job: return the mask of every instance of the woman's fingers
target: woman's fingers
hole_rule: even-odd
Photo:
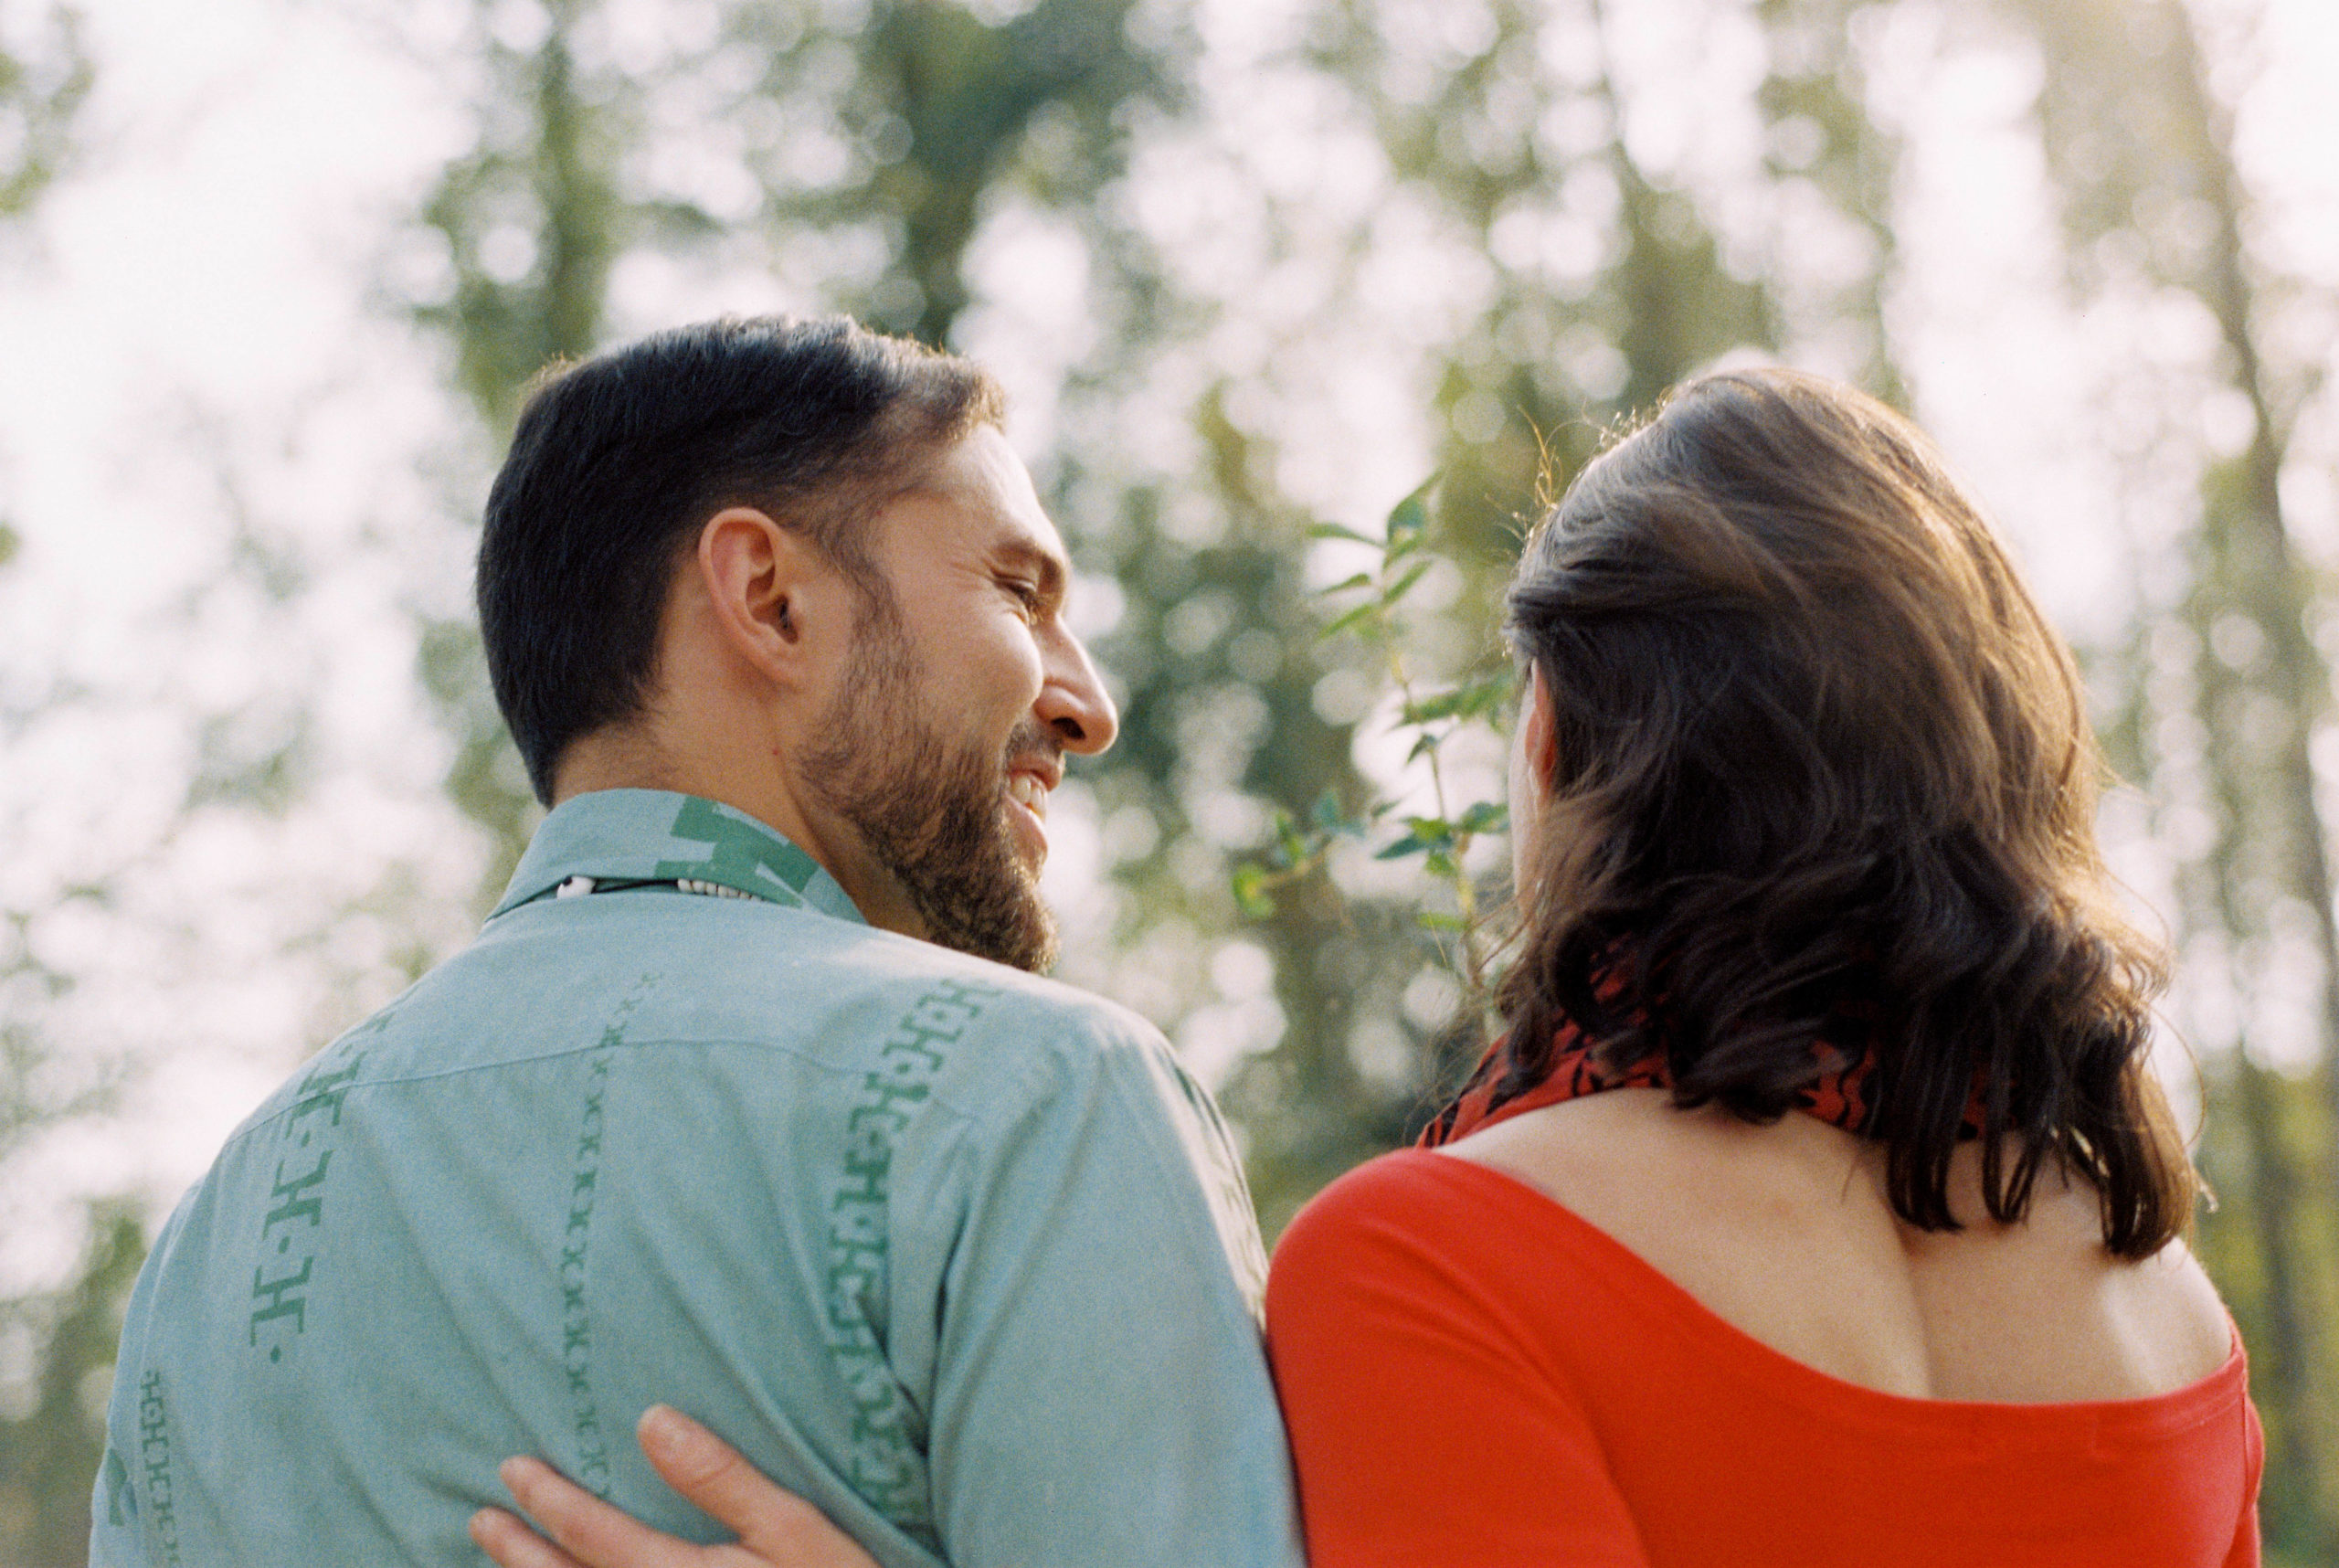
[[[502,1509],[482,1509],[471,1517],[469,1531],[471,1540],[501,1568],[584,1568],[577,1561],[546,1542],[516,1516]]]
[[[873,1560],[811,1505],[774,1485],[736,1451],[694,1421],[666,1406],[652,1406],[637,1428],[641,1446],[651,1464],[676,1491],[740,1535],[734,1547],[702,1548],[651,1529],[531,1457],[508,1459],[499,1471],[513,1497],[550,1542],[505,1510],[482,1510],[471,1520],[471,1537],[501,1568],[878,1568]]]
[[[668,1484],[695,1505],[738,1533],[740,1547],[763,1561],[790,1568],[877,1568],[875,1562],[812,1505],[776,1486],[731,1447],[702,1425],[666,1405],[653,1405],[643,1414],[636,1431],[644,1454]],[[632,1560],[605,1568],[637,1568]],[[665,1568],[641,1559],[639,1568]]]
[[[506,1563],[506,1568],[690,1568],[705,1561],[705,1550],[653,1530],[566,1479],[546,1465],[531,1457],[513,1457],[498,1468],[516,1501],[562,1551],[556,1553],[537,1543],[548,1555]]]

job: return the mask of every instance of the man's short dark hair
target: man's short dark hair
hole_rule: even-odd
[[[492,687],[539,800],[550,804],[556,767],[571,741],[640,715],[652,688],[661,623],[674,569],[706,519],[729,505],[753,505],[806,534],[841,571],[883,601],[859,526],[878,505],[908,485],[940,448],[1002,415],[1000,391],[985,372],[967,361],[865,330],[847,318],[720,319],[656,334],[550,375],[530,397],[488,502],[477,565],[476,597]]]

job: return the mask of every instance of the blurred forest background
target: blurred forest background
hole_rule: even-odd
[[[2118,772],[2103,825],[2119,869],[2182,957],[2164,1058],[2218,1199],[2196,1241],[2243,1327],[2270,1440],[2263,1520],[2277,1563],[2339,1563],[2339,944],[2334,901],[2339,554],[2339,121],[2313,121],[2339,58],[2325,0],[225,0],[209,27],[270,44],[245,75],[183,38],[205,90],[172,98],[171,9],[116,0],[0,0],[0,1564],[79,1563],[117,1319],[148,1234],[233,1123],[294,1063],[468,938],[538,816],[489,700],[467,602],[470,531],[524,386],[547,360],[723,310],[834,310],[985,358],[1016,397],[1014,430],[1085,572],[1077,620],[1117,684],[1124,739],[1062,791],[1049,885],[1072,936],[1061,973],[1154,1018],[1225,1098],[1270,1236],[1324,1181],[1410,1134],[1468,1049],[1450,949],[1456,885],[1377,853],[1393,834],[1275,834],[1275,812],[1350,818],[1383,797],[1431,815],[1413,740],[1433,734],[1453,805],[1498,793],[1499,740],[1434,697],[1501,673],[1492,609],[1523,519],[1595,450],[1602,430],[1683,376],[1724,360],[1774,357],[1848,377],[1918,414],[1979,482],[2082,655]],[[203,353],[143,360],[137,396],[64,485],[48,426],[92,340],[54,304],[84,261],[208,279],[259,269],[236,201],[102,194],[271,91],[297,107],[238,152],[256,166],[366,118],[400,152],[274,298],[234,307],[301,323],[285,342],[242,323],[269,374]],[[1415,719],[1378,643],[1322,590],[1377,564],[1361,534],[1437,472],[1399,642]],[[227,308],[192,281],[163,319],[113,323],[124,342]],[[1499,839],[1482,832],[1458,860],[1470,895],[1498,899]]]

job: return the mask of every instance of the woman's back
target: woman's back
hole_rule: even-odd
[[[1704,1565],[2104,1568],[2247,1568],[2257,1562],[2253,1504],[2260,1447],[2240,1352],[2216,1297],[2179,1244],[2143,1264],[2107,1254],[2087,1194],[2044,1181],[2024,1224],[1928,1235],[1897,1220],[1855,1139],[1806,1116],[1753,1128],[1709,1111],[1674,1111],[1660,1091],[1615,1089],[1511,1118],[1439,1152],[1410,1150],[1375,1160],[1332,1185],[1296,1220],[1276,1249],[1268,1293],[1269,1346],[1295,1454],[1314,1568]]]
[[[2136,1399],[2169,1393],[2215,1372],[2231,1351],[2231,1326],[2212,1285],[2180,1241],[2143,1263],[2119,1259],[2104,1249],[2096,1194],[2084,1181],[2043,1173],[2024,1223],[2000,1226],[1985,1216],[1978,1144],[1961,1145],[1951,1170],[1952,1205],[1966,1229],[1925,1233],[1899,1219],[1887,1198],[1881,1148],[1807,1116],[1791,1115],[1770,1126],[1751,1125],[1713,1107],[1684,1112],[1660,1089],[1624,1088],[1565,1101],[1495,1124],[1447,1148],[1450,1154],[1499,1170],[1540,1191],[1649,1264],[1720,1319],[1784,1356],[1846,1382],[1903,1397],[2022,1404]]]

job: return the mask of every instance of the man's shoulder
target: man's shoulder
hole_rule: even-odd
[[[1067,983],[890,933],[870,930],[853,949],[854,985],[873,1006],[868,1016],[883,1051],[888,1042],[931,1041],[943,1036],[974,1049],[967,1065],[989,1079],[1019,1075],[1043,1091],[1058,1092],[1067,1079],[1116,1071],[1148,1072],[1172,1065],[1175,1056],[1158,1028],[1122,1005]]]
[[[752,1080],[762,1075],[755,1061],[777,1053],[819,1073],[915,1073],[940,1102],[961,1109],[1061,1091],[1067,1079],[1104,1072],[1162,1071],[1172,1056],[1158,1030],[1124,1007],[1074,987],[921,941],[808,911],[666,895],[653,907],[578,899],[575,907],[517,911],[494,922],[475,946],[435,969],[387,1007],[343,1036],[278,1092],[256,1120],[320,1091],[320,1073],[346,1072],[361,1084],[503,1067],[621,1045],[637,1054],[686,1051],[716,1073],[727,1059]]]
[[[948,1011],[998,1050],[1086,1054],[1168,1048],[1155,1026],[1119,1004],[1066,983],[893,932],[790,911],[731,911],[746,918],[713,922],[687,953],[687,972],[712,1006],[761,1010],[767,1000],[855,1015],[869,1029],[923,1017],[930,1007]]]
[[[1116,1001],[1058,980],[889,933],[872,932],[871,937],[901,956],[905,969],[921,974],[921,983],[942,983],[988,997],[1001,1026],[1038,1024],[1062,1030],[1096,1044],[1161,1043],[1160,1033],[1149,1022]]]

